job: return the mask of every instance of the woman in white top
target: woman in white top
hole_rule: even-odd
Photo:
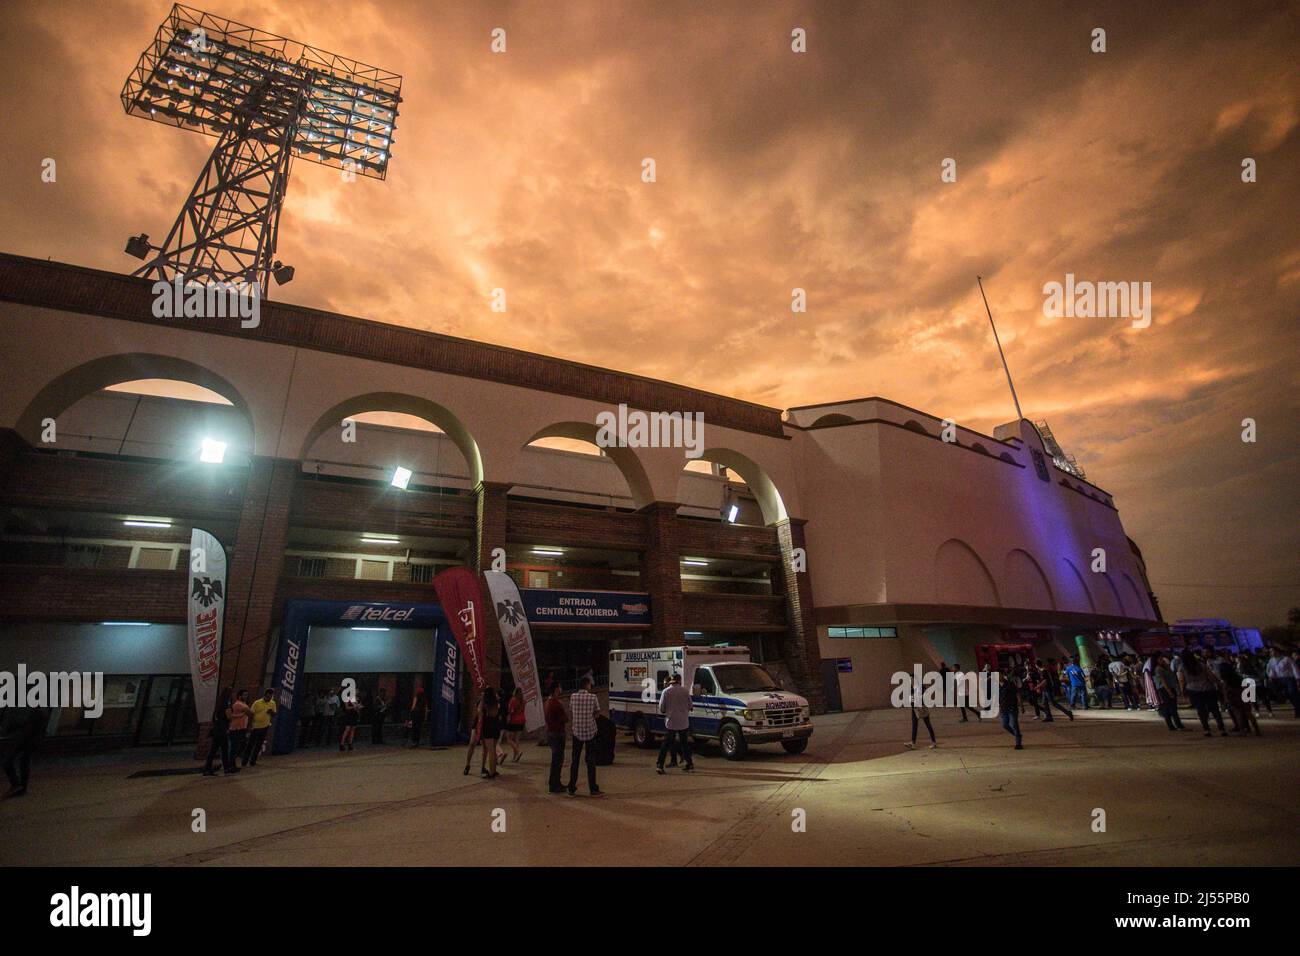
[[[911,695],[909,697],[911,720],[911,741],[904,743],[907,749],[914,749],[917,735],[919,722],[923,720],[931,740],[930,749],[937,749],[937,741],[931,723],[929,709],[920,703],[920,689],[913,686]]]

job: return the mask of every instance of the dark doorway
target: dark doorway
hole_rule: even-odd
[[[842,700],[838,675],[838,666],[835,659],[822,659],[821,664],[822,678],[825,689],[827,708],[827,713],[837,713],[842,711]]]

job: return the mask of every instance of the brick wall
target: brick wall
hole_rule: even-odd
[[[288,530],[290,505],[299,467],[298,462],[258,457],[251,464],[233,552],[228,553],[228,575],[225,635],[223,642],[222,683],[249,686],[261,683],[267,660],[270,628],[281,607],[276,600]]]
[[[0,503],[17,506],[102,510],[117,513],[160,514],[189,519],[233,517],[239,511],[248,469],[204,464],[115,460],[60,455],[48,452],[20,448],[11,452],[7,467],[0,471]],[[22,440],[7,429],[7,448]]]
[[[660,646],[679,643],[683,640],[684,623],[682,586],[680,574],[680,551],[677,538],[678,524],[675,503],[656,502],[641,510],[644,522],[644,549],[642,553],[641,572],[642,589],[650,593],[652,625],[649,637],[652,643]]]
[[[678,517],[677,522],[677,536],[682,554],[714,557],[759,558],[776,562],[780,556],[780,549],[775,528],[749,525],[734,525],[720,521],[683,517]]]
[[[784,436],[779,410],[656,380],[478,342],[276,302],[262,302],[259,327],[243,330],[223,319],[187,317],[185,325],[196,334],[237,335],[242,339],[275,343],[465,376],[616,405],[623,402],[636,409],[702,411],[709,424],[778,437]],[[151,311],[151,282],[146,279],[0,253],[0,300],[176,328],[175,321],[154,318]]]
[[[779,523],[776,528],[783,555],[779,574],[774,583],[784,599],[788,630],[783,649],[785,659],[800,693],[808,699],[814,713],[825,712],[826,698],[821,672],[821,660],[817,635],[810,575],[807,571],[797,573],[792,569],[791,552],[798,547],[806,550],[803,521],[786,520]]]
[[[476,500],[471,494],[440,494],[410,490],[402,492],[388,486],[364,485],[300,477],[295,484],[291,508],[292,522],[295,526],[430,536],[444,536],[471,540],[475,534]]]
[[[645,521],[636,513],[538,503],[511,498],[508,505],[507,520],[507,536],[511,541],[579,547],[584,546],[638,550],[642,547]]]
[[[0,619],[11,621],[60,621],[93,622],[118,620],[184,624],[186,620],[186,571],[121,570],[110,568],[8,567],[0,575]]]
[[[777,596],[763,596],[690,592],[683,595],[684,629],[719,632],[783,630],[787,624],[784,598]],[[677,641],[681,641],[680,632]]]
[[[477,500],[475,550],[475,567],[480,571],[492,569],[492,553],[495,548],[504,548],[507,540],[508,512],[507,497],[508,483],[481,482],[475,490]],[[491,611],[490,598],[484,586],[483,600],[489,604],[482,623],[485,664],[485,678],[489,684],[500,688],[503,662],[503,643],[496,615]]]

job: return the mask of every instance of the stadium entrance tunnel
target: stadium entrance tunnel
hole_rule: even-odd
[[[355,674],[359,691],[360,679],[381,669],[415,674],[415,687],[425,687],[431,743],[439,747],[455,743],[459,726],[459,647],[439,603],[419,603],[301,600],[288,600],[281,630],[272,682],[276,692],[278,709],[272,745],[273,754],[288,754],[297,747],[306,698],[309,651],[313,649],[318,662],[313,671],[338,675],[339,682]],[[432,641],[400,639],[403,631],[431,632]],[[393,704],[404,707],[410,702],[394,700]]]

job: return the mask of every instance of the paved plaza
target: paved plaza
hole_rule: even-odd
[[[766,746],[735,763],[705,746],[694,775],[653,773],[654,756],[621,738],[614,766],[599,768],[603,798],[546,793],[547,751],[529,740],[519,764],[507,764],[496,781],[462,774],[464,751],[359,746],[348,755],[321,748],[272,758],[233,777],[131,774],[193,766],[185,750],[143,750],[93,757],[46,757],[35,767],[29,796],[0,802],[0,863],[76,865],[671,865],[1293,865],[1300,861],[1300,723],[1288,711],[1262,721],[1263,739],[1205,739],[1187,710],[1188,731],[1171,735],[1154,713],[1090,712],[1048,725],[1025,721],[1025,751],[1015,752],[997,722],[961,723],[952,711],[935,714],[940,747],[929,751],[923,727],[916,752],[901,748],[910,730],[906,712],[878,711],[821,716],[809,751],[796,757]],[[206,810],[206,833],[190,829],[195,808]],[[1105,832],[1093,830],[1097,809],[1105,810]]]

